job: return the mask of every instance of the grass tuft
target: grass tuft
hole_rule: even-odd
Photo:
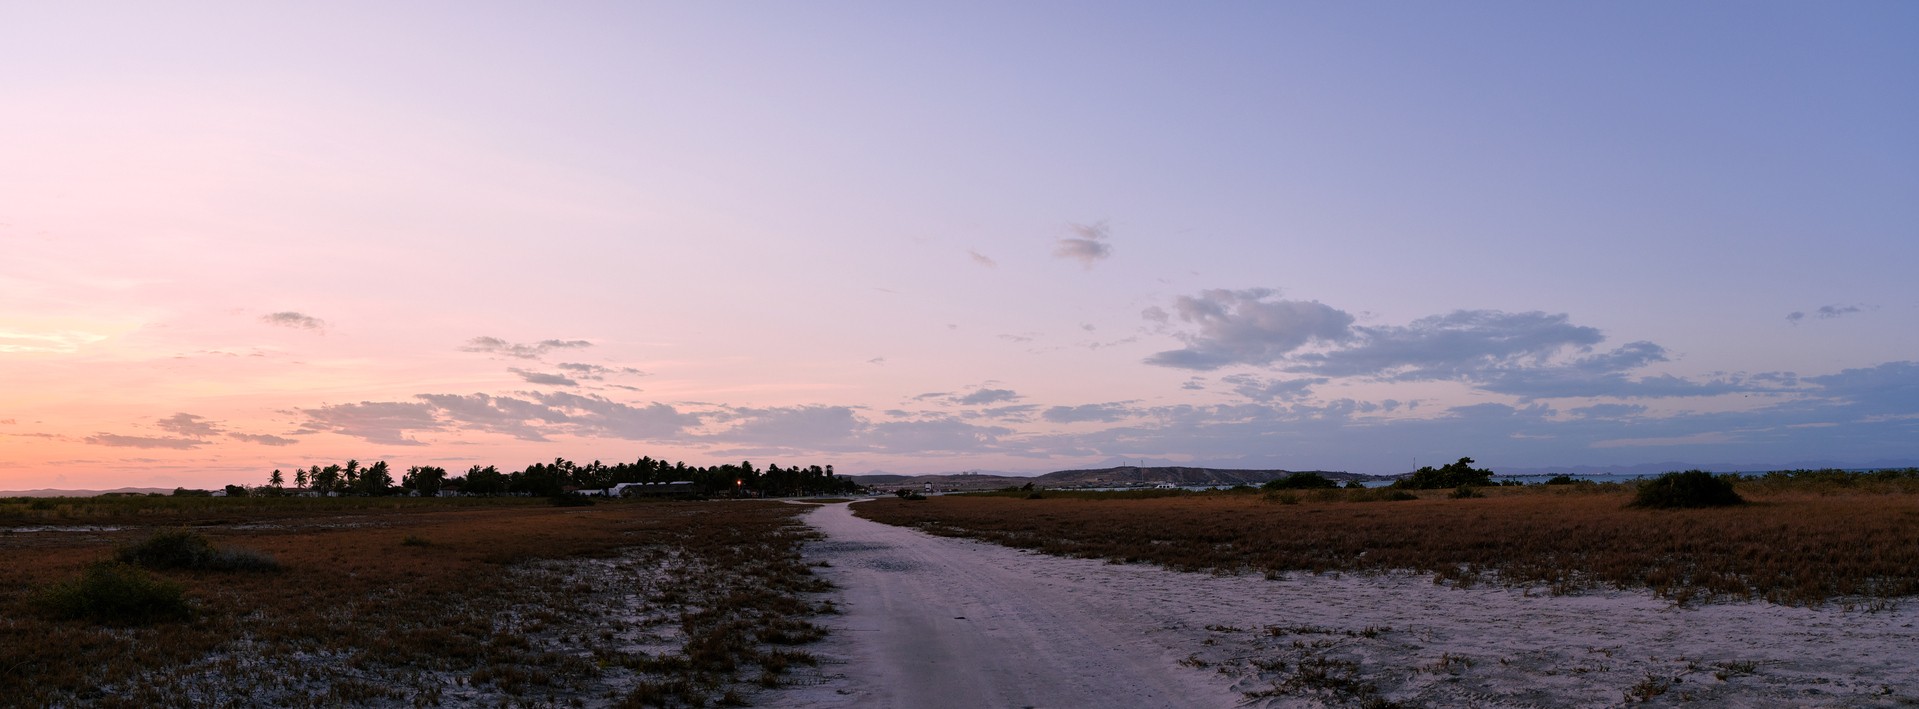
[[[135,567],[115,562],[99,562],[87,567],[79,578],[43,589],[34,599],[35,604],[55,617],[66,619],[83,619],[118,625],[144,625],[166,620],[184,620],[191,615],[183,586],[163,579],[157,579]]]
[[[263,572],[278,571],[282,568],[274,558],[259,552],[243,549],[218,549],[203,535],[189,530],[179,529],[159,532],[137,543],[121,547],[116,553],[116,560],[124,564],[158,570],[178,569],[212,571],[250,571]]]
[[[1734,491],[1732,483],[1728,480],[1700,470],[1667,473],[1640,485],[1630,506],[1648,508],[1692,508],[1723,507],[1743,504],[1744,500]]]

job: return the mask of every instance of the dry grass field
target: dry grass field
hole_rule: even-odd
[[[491,704],[674,706],[740,703],[765,687],[781,686],[814,660],[799,647],[823,634],[806,619],[834,609],[797,550],[813,534],[793,519],[800,506],[751,502],[611,502],[588,507],[554,507],[541,500],[139,499],[0,501],[0,684],[0,698],[25,706],[409,706]],[[85,615],[86,605],[49,603],[100,569],[141,578],[184,595],[185,617]],[[231,558],[268,562],[166,570],[96,565],[157,532],[191,530]]]
[[[1760,599],[1780,604],[1874,608],[1919,593],[1919,500],[1908,487],[1752,483],[1738,488],[1751,504],[1719,509],[1656,510],[1628,508],[1632,488],[1613,484],[1485,488],[1481,498],[1451,499],[1447,491],[1422,491],[1417,499],[1387,502],[1378,491],[1344,490],[1270,493],[1200,493],[1154,498],[1046,493],[1034,500],[1021,496],[943,496],[921,501],[887,499],[855,504],[856,513],[880,522],[917,527],[933,534],[970,537],[1056,555],[1156,564],[1179,570],[1233,573],[1416,571],[1453,584],[1493,583],[1540,588],[1558,595],[1599,588],[1646,589],[1679,603]]]

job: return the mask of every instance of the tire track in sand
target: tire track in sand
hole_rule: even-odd
[[[1158,644],[1136,620],[1104,616],[1084,602],[1082,595],[1099,589],[1074,588],[1071,580],[1035,578],[1003,567],[1006,549],[971,541],[938,537],[854,517],[845,502],[817,508],[804,519],[826,534],[828,540],[808,545],[807,557],[832,564],[820,573],[841,587],[843,615],[824,620],[840,639],[835,645],[845,652],[844,662],[831,671],[842,676],[817,688],[782,694],[780,703],[798,706],[963,707],[1230,707],[1240,699],[1206,672],[1180,666],[1173,650]]]

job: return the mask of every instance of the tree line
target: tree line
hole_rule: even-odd
[[[708,496],[785,496],[815,494],[850,494],[860,490],[857,482],[836,475],[831,465],[755,467],[750,461],[704,467],[646,457],[629,463],[606,464],[597,460],[583,465],[559,457],[550,463],[535,463],[517,471],[503,471],[492,465],[473,465],[463,474],[449,476],[449,471],[440,466],[412,466],[395,478],[393,469],[384,459],[363,467],[358,460],[294,470],[291,477],[279,469],[273,470],[266,484],[258,487],[227,486],[228,495],[283,495],[302,490],[321,495],[362,496],[417,495],[434,497],[451,488],[463,495],[511,495],[558,496],[569,489],[606,489],[622,483],[692,482],[697,494]]]

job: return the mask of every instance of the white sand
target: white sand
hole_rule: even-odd
[[[765,695],[758,702],[778,706],[981,707],[1186,707],[1355,705],[1374,697],[1420,706],[1613,706],[1646,697],[1653,706],[1694,702],[1720,706],[1898,706],[1919,703],[1919,612],[1910,605],[1874,612],[1739,603],[1680,608],[1639,591],[1555,597],[1507,588],[1452,589],[1412,575],[1216,576],[1054,557],[868,522],[836,503],[807,516],[829,539],[809,546],[807,557],[832,563],[822,574],[842,587],[844,615],[823,619],[835,634],[810,650],[826,659],[819,684]]]

